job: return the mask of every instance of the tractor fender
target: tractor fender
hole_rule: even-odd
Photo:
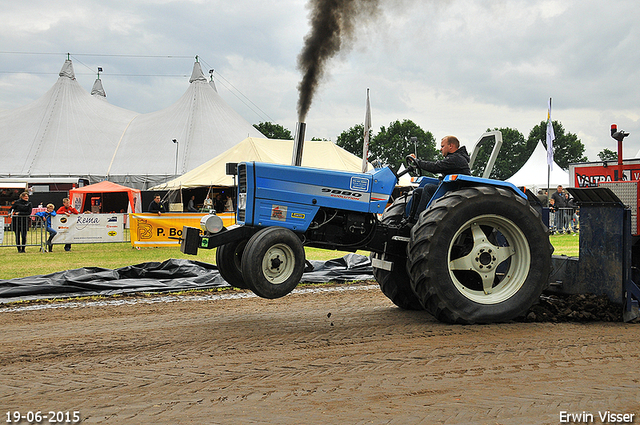
[[[447,175],[441,182],[438,188],[429,202],[427,208],[436,200],[442,197],[448,192],[466,187],[487,186],[508,189],[518,196],[527,199],[526,194],[512,183],[504,181],[465,175]]]

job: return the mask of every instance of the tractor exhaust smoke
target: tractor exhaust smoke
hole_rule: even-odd
[[[310,0],[308,6],[311,10],[310,14],[311,28],[310,33],[305,37],[303,50],[298,57],[298,69],[304,74],[298,86],[299,94],[297,109],[299,122],[304,123],[307,114],[311,105],[313,96],[324,75],[327,61],[341,51],[350,47],[354,39],[355,28],[356,22],[366,22],[367,18],[377,16],[379,0]]]

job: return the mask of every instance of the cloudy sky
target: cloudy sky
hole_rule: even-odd
[[[472,145],[486,128],[515,127],[527,137],[532,127],[546,119],[548,98],[553,97],[552,119],[560,121],[567,131],[577,134],[586,147],[585,155],[594,162],[602,148],[617,150],[616,142],[608,135],[611,122],[632,134],[625,140],[625,158],[635,157],[640,148],[640,6],[633,0],[488,1],[476,0],[379,0],[378,14],[357,20],[353,41],[328,63],[327,71],[306,118],[308,136],[334,140],[343,131],[364,121],[366,89],[370,88],[373,130],[397,120],[410,119],[439,138],[447,134],[457,134],[466,145]],[[68,52],[71,56],[79,83],[90,92],[99,66],[103,68],[101,76],[109,103],[145,114],[172,105],[187,88],[195,55],[199,56],[205,72],[214,68],[219,94],[249,122],[274,121],[294,131],[296,119],[297,87],[301,75],[296,62],[310,28],[308,1],[208,0],[13,1],[0,1],[0,110],[24,106],[43,95],[55,82]]]

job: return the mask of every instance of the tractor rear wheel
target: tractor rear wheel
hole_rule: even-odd
[[[247,243],[243,254],[241,267],[244,280],[251,290],[259,296],[264,298],[273,299],[282,297],[290,293],[300,281],[305,267],[305,252],[301,241],[295,233],[288,229],[274,226],[263,229],[251,237]]]
[[[249,289],[242,276],[241,265],[242,256],[248,240],[246,239],[238,239],[240,240],[233,241],[221,246],[217,247],[216,252],[216,263],[221,276],[224,280],[232,286],[242,289]]]
[[[381,291],[397,306],[403,309],[410,310],[424,310],[416,295],[411,287],[410,279],[406,269],[406,252],[395,253],[397,258],[399,257],[404,260],[394,262],[394,269],[390,271],[373,267],[373,274],[380,287]],[[407,198],[403,196],[396,199],[384,212],[381,221],[385,225],[399,224],[404,217],[407,205]],[[378,253],[372,253],[372,258],[382,259],[384,254]]]
[[[548,282],[553,249],[548,239],[548,230],[541,221],[540,216],[525,200],[508,189],[485,186],[479,186],[451,192],[436,201],[423,213],[412,230],[409,246],[409,272],[414,290],[424,307],[439,320],[452,323],[486,323],[507,321],[525,313],[538,299]]]

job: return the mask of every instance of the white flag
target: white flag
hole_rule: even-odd
[[[551,170],[553,170],[553,165],[554,161],[553,154],[553,143],[555,139],[555,136],[552,124],[551,115],[550,116],[551,110],[551,99],[550,97],[548,107],[548,112],[546,133],[547,155],[547,162]]]
[[[362,171],[364,174],[367,170],[368,164],[369,136],[371,125],[371,115],[369,95],[369,90],[367,87],[366,110],[364,124],[364,135],[363,154]]]

